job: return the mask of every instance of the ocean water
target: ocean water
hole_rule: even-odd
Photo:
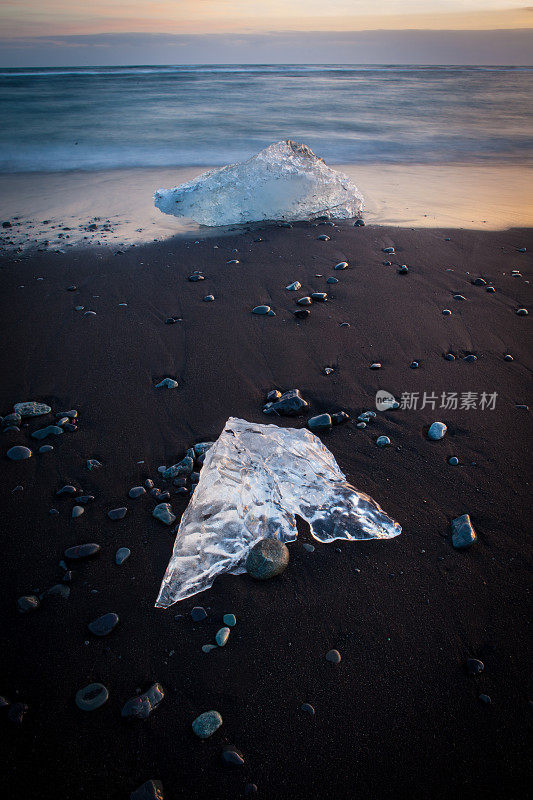
[[[533,97],[532,86],[533,68],[492,67],[326,66],[209,66],[46,69],[5,69],[0,72],[0,100],[3,111],[0,132],[0,172],[42,172],[146,167],[184,167],[225,164],[246,158],[275,141],[288,138],[304,142],[329,163],[398,165],[459,163],[524,165],[533,163]]]

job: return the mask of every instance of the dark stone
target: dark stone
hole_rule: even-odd
[[[203,607],[194,607],[191,611],[191,617],[194,622],[202,621],[207,618],[207,613]]]
[[[395,251],[394,247],[386,247],[382,249],[382,253],[383,252],[387,254],[394,254],[395,252]]]
[[[341,660],[341,656],[338,650],[332,649],[326,654],[326,660],[331,663],[334,664],[339,664]]]
[[[467,549],[476,541],[477,537],[472,525],[468,514],[465,514],[453,520],[451,524],[452,530],[452,544],[457,549]]]
[[[349,420],[350,418],[349,414],[343,411],[342,411],[331,414],[331,418],[333,425],[341,424]]]
[[[310,418],[307,423],[307,424],[310,429],[314,431],[326,431],[331,429],[332,425],[332,417],[328,414],[323,414]]]
[[[15,724],[20,725],[22,724],[25,715],[29,709],[28,705],[20,702],[16,702],[11,705],[8,710],[8,719]]]
[[[127,507],[118,507],[120,508],[113,509],[107,512],[107,516],[112,520],[120,520],[124,518],[127,512]]]
[[[64,557],[71,560],[78,560],[95,556],[100,552],[100,545],[93,543],[88,543],[83,545],[73,546],[65,550]]]
[[[14,446],[8,450],[6,455],[10,460],[15,461],[25,460],[31,458],[32,454],[31,450],[29,448],[22,446]]]
[[[157,780],[150,780],[146,782],[136,790],[130,794],[130,800],[164,800],[163,784]]]
[[[365,226],[365,223],[363,219],[357,219],[354,223],[354,227],[360,227]]]
[[[486,285],[486,280],[480,277],[478,277],[473,281],[473,285],[477,286],[481,286]]]
[[[56,491],[56,496],[70,495],[74,495],[76,494],[78,490],[72,485],[64,485],[60,490]]]
[[[417,361],[413,361],[412,363],[411,361],[410,368],[413,369],[418,369],[419,367],[419,362]]]
[[[247,783],[245,786],[244,793],[245,796],[250,796],[254,795],[258,793],[258,788],[256,784],[251,783]]]
[[[285,544],[278,539],[274,538],[265,538],[256,543],[249,551],[245,566],[248,573],[253,577],[259,580],[265,580],[282,573],[286,568],[289,562],[289,551]]]
[[[326,280],[327,284],[331,284],[331,285],[340,283],[339,282],[339,279],[336,278],[331,276]]]
[[[144,694],[131,698],[123,706],[121,714],[123,718],[130,719],[147,719],[153,710],[160,704],[164,697],[164,691],[160,683],[154,683]]]
[[[115,627],[119,621],[119,616],[115,613],[110,612],[105,614],[88,624],[89,631],[95,635],[101,637],[108,635]]]
[[[403,275],[403,274],[407,274],[409,271],[409,267],[408,269],[407,265],[401,265],[399,269],[398,270],[398,274]]]
[[[328,298],[328,297],[327,293],[319,292],[315,292],[311,294],[311,299],[316,302],[326,302]]]
[[[222,754],[222,759],[225,764],[231,766],[244,766],[244,759],[241,753],[234,747],[230,745],[226,745],[223,749]]]
[[[492,703],[491,697],[485,694],[480,694],[479,697],[479,699],[482,703],[487,704],[487,705]]]
[[[310,311],[307,309],[299,309],[293,312],[295,318],[299,319],[303,319],[307,318],[310,314]]]
[[[451,361],[455,361],[455,355],[451,353],[446,353],[444,356],[445,360]]]
[[[109,696],[107,688],[102,683],[93,683],[84,687],[77,692],[75,698],[75,703],[80,710],[87,711],[92,711],[102,706],[107,700]]]
[[[315,710],[313,706],[308,703],[303,703],[300,707],[302,711],[304,711],[312,716],[316,715],[315,714]]]
[[[317,239],[321,241],[329,241],[330,239],[330,237],[324,234],[317,236]]]
[[[477,361],[477,356],[473,354],[467,354],[463,359],[465,362],[470,363]]]
[[[45,596],[50,597],[55,597],[63,599],[68,599],[70,595],[70,588],[63,584],[56,584],[45,592]]]
[[[33,610],[37,609],[40,605],[40,601],[38,597],[34,595],[27,595],[18,598],[17,603],[17,608],[20,613],[26,613]]]
[[[467,670],[468,674],[472,675],[476,675],[481,673],[484,669],[484,665],[482,661],[478,659],[472,658],[468,658],[465,665]]]
[[[205,280],[204,276],[198,273],[194,273],[187,278],[191,282],[196,282]]]
[[[296,416],[302,414],[309,406],[308,402],[303,399],[298,389],[293,389],[284,393],[278,401],[272,403],[268,403],[263,409],[264,414],[271,414],[275,413],[286,416]]]

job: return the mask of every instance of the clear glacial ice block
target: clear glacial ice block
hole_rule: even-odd
[[[330,168],[305,145],[288,140],[272,144],[245,162],[207,171],[196,178],[173,189],[159,189],[154,196],[155,204],[162,212],[179,217],[188,217],[203,225],[218,226],[264,220],[296,221],[313,219],[319,216],[338,218],[350,218],[360,215],[363,205],[363,198],[358,189],[347,176]]]
[[[250,548],[263,537],[276,537],[284,542],[297,539],[296,513],[309,523],[312,535],[320,542],[395,537],[401,533],[401,527],[382,511],[376,502],[347,483],[332,454],[316,436],[306,429],[281,428],[275,425],[256,424],[230,417],[219,438],[207,453],[198,484],[179,525],[172,555],[155,606],[166,607],[211,587],[216,576],[222,573],[240,574],[245,571],[244,564]]]

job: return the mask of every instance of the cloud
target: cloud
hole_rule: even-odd
[[[215,34],[199,35],[145,34],[133,33],[74,36],[32,37],[0,40],[0,67],[127,65],[216,64],[321,63],[344,64],[479,64],[529,65],[533,49],[533,30],[505,30],[501,31],[440,31],[276,32],[256,34]]]

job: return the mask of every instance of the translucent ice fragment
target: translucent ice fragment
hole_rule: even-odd
[[[363,199],[358,189],[347,176],[330,168],[305,145],[288,140],[272,144],[245,162],[211,170],[173,189],[159,189],[154,196],[155,204],[162,212],[179,217],[190,217],[202,225],[217,226],[263,220],[299,221],[324,216],[338,218],[351,218],[360,215],[363,205]]]
[[[401,527],[382,511],[376,502],[347,483],[332,454],[316,436],[307,430],[252,423],[236,418],[229,418],[219,438],[207,452],[199,483],[180,522],[172,555],[162,583],[156,605],[162,608],[209,588],[219,573],[241,574],[245,571],[244,564],[250,548],[259,540],[266,537],[276,537],[285,542],[297,539],[296,513],[309,523],[312,535],[320,542],[329,542],[338,539],[392,538],[401,533]]]

